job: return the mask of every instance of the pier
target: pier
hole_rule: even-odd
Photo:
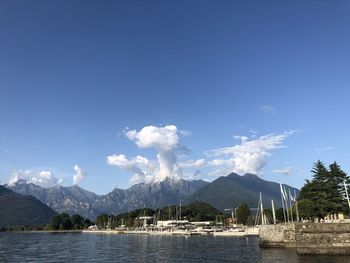
[[[350,223],[297,223],[293,224],[267,225],[260,227],[259,233],[260,241],[260,246],[266,248],[274,247],[277,248],[295,248],[297,253],[305,255],[309,254],[312,255],[350,255]]]

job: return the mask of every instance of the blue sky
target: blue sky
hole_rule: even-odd
[[[202,178],[210,181],[230,170],[239,171],[255,171],[264,179],[284,182],[300,188],[310,173],[313,163],[319,159],[328,164],[336,160],[346,172],[350,172],[349,154],[350,72],[350,5],[348,1],[113,1],[11,1],[0,1],[0,181],[4,183],[13,178],[35,179],[42,183],[72,185],[72,176],[76,174],[80,186],[98,193],[106,193],[116,187],[125,188],[138,180],[154,180],[162,172],[157,154],[163,156],[171,173],[187,178]],[[151,126],[154,132],[166,136],[169,131],[166,127],[174,127],[170,150],[158,145],[169,141],[154,141],[140,148],[142,143],[154,134],[142,134]],[[151,165],[146,168],[135,158],[139,155]],[[108,156],[120,157],[108,163]],[[145,178],[134,177],[141,170]]]

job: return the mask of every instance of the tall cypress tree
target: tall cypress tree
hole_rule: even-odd
[[[335,162],[329,166],[329,171],[321,161],[317,161],[312,169],[313,177],[311,181],[307,180],[304,186],[300,192],[300,199],[307,199],[313,202],[315,206],[315,216],[322,218],[328,214],[342,212],[346,206],[345,199],[345,190],[343,184],[344,181],[348,183],[350,182],[349,178],[344,171],[342,171],[339,165]]]
[[[335,204],[335,208],[336,212],[340,212],[345,210],[343,209],[347,206],[345,197],[345,193],[344,182],[349,185],[350,180],[348,176],[347,175],[336,162],[335,162],[330,165],[329,166],[329,172],[331,176],[330,181],[330,182],[332,189],[333,196],[331,196],[331,201]]]
[[[312,197],[311,201],[312,201],[316,204],[317,204],[315,212],[316,212],[319,217],[324,217],[330,209],[330,202],[328,201],[329,187],[328,183],[329,175],[328,171],[324,164],[319,160],[314,164],[313,170],[312,168],[313,177],[312,184],[314,184],[312,188]]]

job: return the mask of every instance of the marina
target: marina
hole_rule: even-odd
[[[198,228],[193,230],[185,229],[172,229],[160,230],[150,229],[146,230],[138,229],[133,229],[118,230],[114,229],[106,230],[82,230],[83,233],[106,234],[127,234],[150,235],[166,235],[171,236],[169,235],[176,236],[196,236],[200,235],[209,236],[229,236],[236,237],[255,236],[259,236],[259,227],[247,227],[245,228],[236,228],[221,230],[223,229],[209,229],[211,228],[203,229]]]

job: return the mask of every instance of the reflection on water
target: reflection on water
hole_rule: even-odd
[[[37,233],[0,233],[0,262],[247,262],[251,263],[258,262],[268,263],[281,262],[292,263],[296,262],[305,263],[350,263],[350,257],[330,257],[298,256],[294,249],[260,249],[258,245],[258,239],[253,237],[247,238],[201,236],[188,237],[176,236],[119,235],[103,234],[59,234]]]

